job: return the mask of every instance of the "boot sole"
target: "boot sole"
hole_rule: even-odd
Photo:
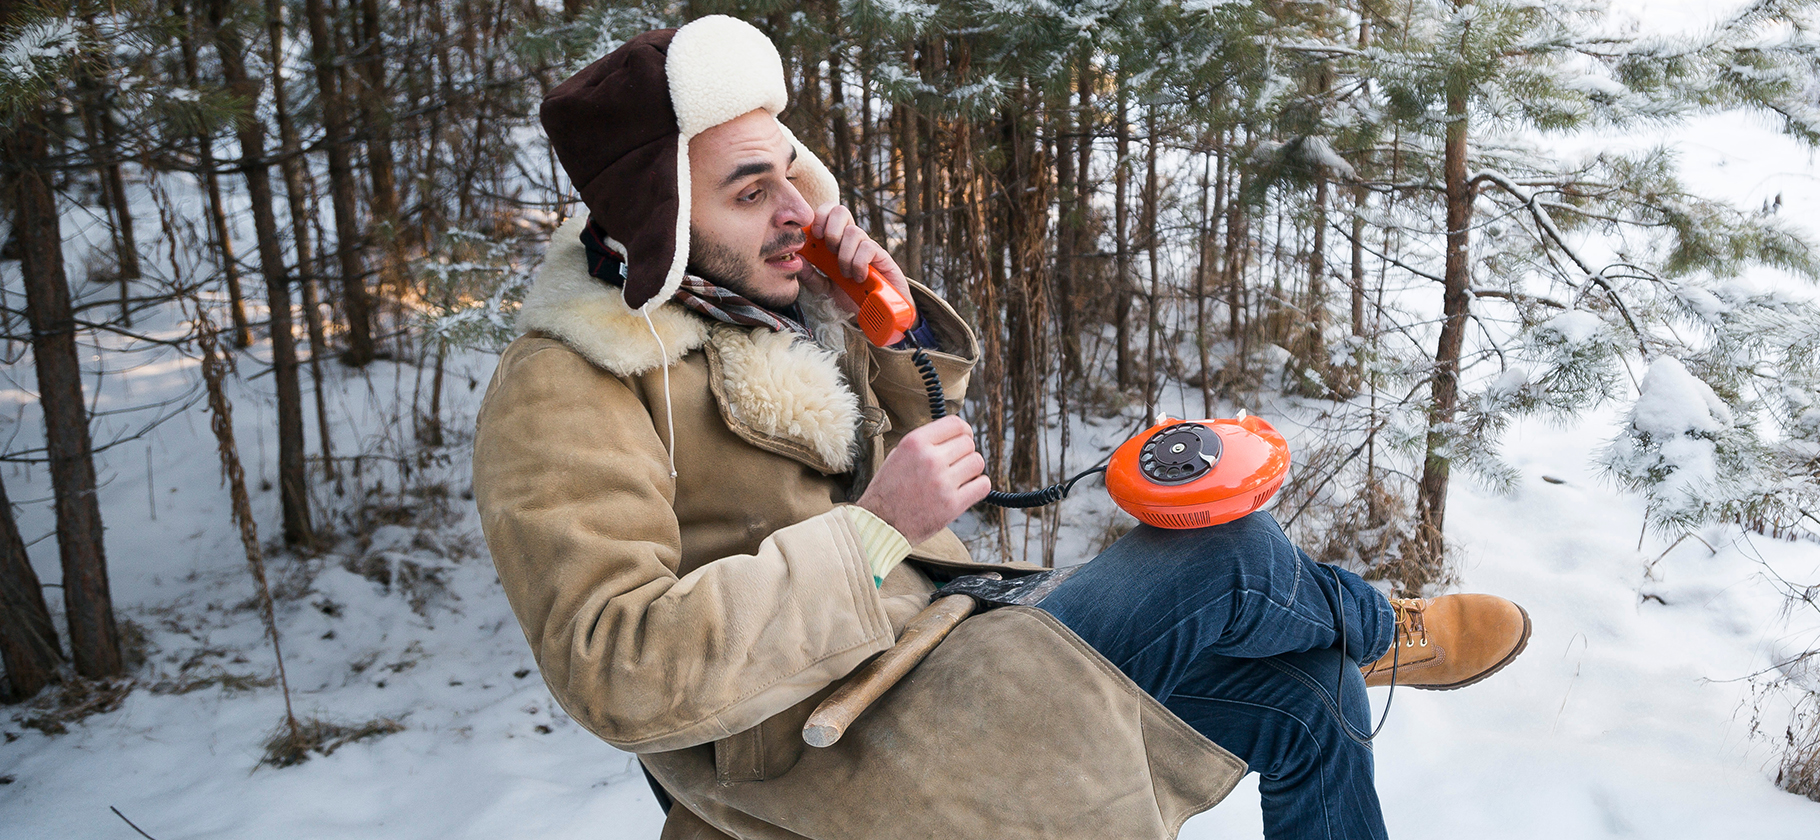
[[[1515,648],[1502,659],[1489,668],[1465,680],[1450,684],[1434,685],[1405,684],[1405,687],[1426,690],[1455,690],[1480,682],[1501,670],[1525,650],[1532,628],[1530,617],[1525,609],[1518,605],[1517,606],[1523,617],[1523,629],[1521,637]]]

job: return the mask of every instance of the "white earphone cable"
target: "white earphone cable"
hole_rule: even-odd
[[[661,349],[659,363],[662,368],[667,429],[668,433],[667,449],[670,465],[670,478],[677,478],[674,455],[674,428],[672,403],[668,370],[669,362],[665,346],[653,323],[648,310],[640,310],[651,333]]]

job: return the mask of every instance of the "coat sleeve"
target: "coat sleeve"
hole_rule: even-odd
[[[893,643],[893,632],[852,524],[838,508],[773,532],[753,554],[720,558],[678,578],[680,539],[667,454],[644,405],[627,383],[552,342],[503,357],[479,416],[474,452],[475,496],[500,580],[553,694],[572,717],[615,747],[638,752],[668,751],[710,742],[747,729],[810,696]]]
[[[979,357],[978,345],[974,335],[951,306],[922,285],[912,283],[912,297],[919,313],[937,337],[940,347],[926,351],[941,381],[945,397],[952,406],[964,398],[972,369]],[[912,359],[912,351],[868,346],[873,359],[871,387],[883,410],[887,413],[894,433],[889,443],[895,445],[895,438],[930,421],[929,403],[923,379]]]

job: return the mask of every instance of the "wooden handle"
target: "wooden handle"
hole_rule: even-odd
[[[838,689],[821,703],[807,720],[803,730],[803,739],[811,747],[828,747],[837,742],[852,723],[876,700],[918,664],[964,619],[975,610],[975,601],[967,595],[955,594],[938,599],[912,619],[895,645],[856,672]]]

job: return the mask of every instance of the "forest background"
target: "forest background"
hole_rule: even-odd
[[[1617,139],[1724,114],[1810,150],[1820,139],[1820,2],[1777,0],[1723,6],[1673,32],[1587,2],[1337,2],[746,2],[544,4],[529,0],[134,0],[22,3],[0,2],[0,356],[13,390],[0,495],[0,652],[15,725],[50,737],[122,708],[134,692],[181,699],[200,691],[282,695],[280,726],[251,763],[288,767],[407,727],[385,714],[349,722],[293,710],[287,676],[245,662],[277,651],[310,612],[334,619],[367,596],[334,591],[323,570],[340,570],[389,597],[370,606],[431,626],[485,555],[466,516],[471,409],[551,227],[579,207],[534,119],[542,92],[635,33],[717,12],[752,20],[780,46],[794,97],[785,122],[833,168],[860,223],[977,326],[984,355],[967,410],[995,485],[1029,489],[1075,473],[1154,415],[1215,416],[1267,408],[1292,428],[1297,468],[1272,510],[1307,550],[1407,594],[1459,586],[1463,559],[1446,510],[1458,476],[1489,492],[1515,493],[1524,477],[1505,449],[1514,424],[1611,419],[1594,473],[1638,500],[1656,563],[1687,546],[1761,537],[1813,551],[1820,531],[1820,331],[1813,219],[1784,214],[1781,192],[1744,207],[1686,185],[1677,148]],[[1798,617],[1820,614],[1820,572],[1775,579],[1751,621],[1790,630],[1742,680],[1778,786],[1820,800],[1820,641]],[[123,618],[108,572],[149,553],[115,522],[171,516],[170,473],[223,484],[225,503],[175,504],[202,529],[231,523],[237,582],[190,573],[188,594],[151,599]],[[1107,506],[1067,507],[1030,514],[978,511],[966,523],[975,552],[1052,564],[1077,562],[1131,525]],[[352,645],[302,656],[343,681],[417,666]],[[145,485],[145,511],[107,508],[124,483]],[[166,455],[174,424],[188,431],[187,458]]]

